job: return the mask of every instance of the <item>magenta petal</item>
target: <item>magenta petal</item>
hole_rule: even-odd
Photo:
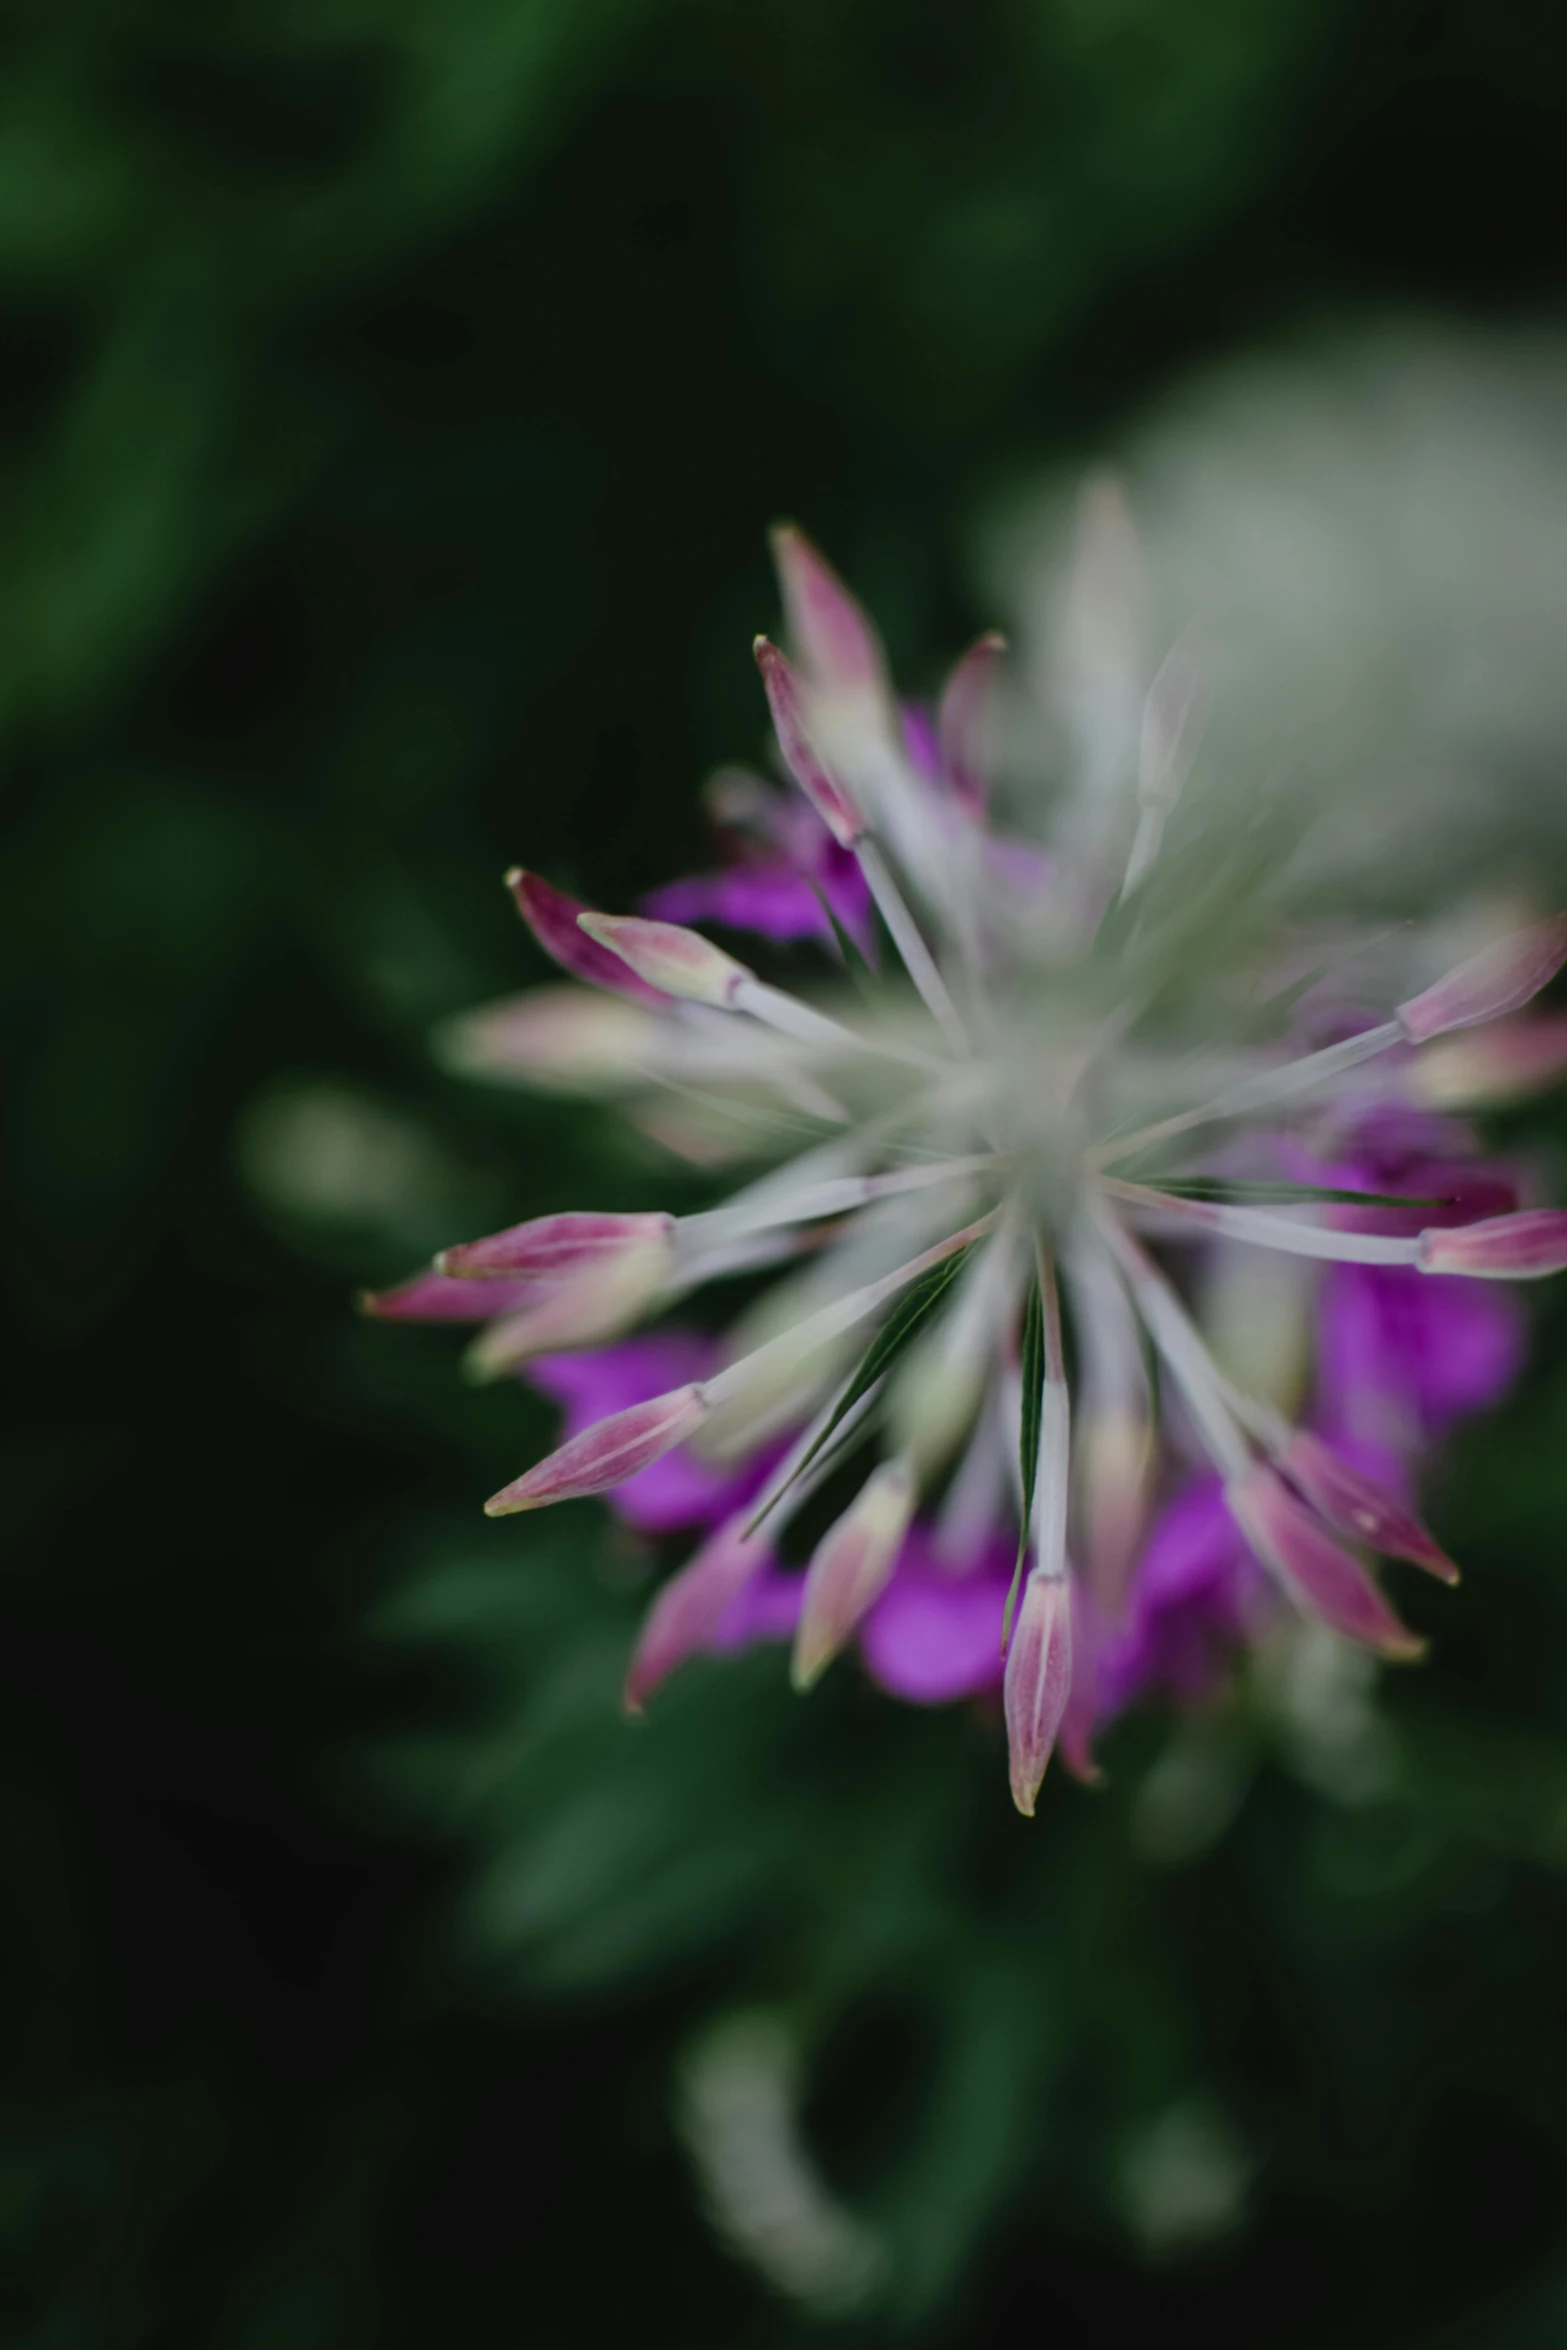
[[[1002,1677],[1001,1628],[1013,1559],[1003,1547],[993,1546],[976,1572],[958,1577],[935,1562],[926,1530],[916,1525],[907,1538],[893,1579],[861,1628],[860,1647],[869,1673],[890,1694],[918,1704],[947,1703],[999,1687]]]
[[[1098,1644],[1099,1705],[1103,1714],[1114,1714],[1153,1688],[1190,1701],[1212,1689],[1228,1653],[1245,1637],[1257,1573],[1225,1505],[1220,1481],[1210,1476],[1187,1488],[1159,1512],[1135,1569],[1124,1630],[1103,1637]]]
[[[774,1567],[746,1586],[730,1605],[713,1635],[713,1647],[726,1650],[742,1649],[761,1642],[787,1642],[794,1638],[804,1597],[806,1577],[804,1571],[786,1571]]]
[[[1519,1373],[1526,1349],[1527,1329],[1523,1303],[1516,1296],[1458,1278],[1424,1277],[1406,1274],[1404,1280],[1419,1283],[1423,1337],[1415,1358],[1415,1387],[1426,1432],[1435,1438],[1457,1418],[1492,1407],[1506,1391]]]
[[[831,928],[816,890],[801,872],[783,863],[740,864],[723,873],[677,881],[650,894],[643,902],[646,912],[660,919],[683,924],[709,921],[785,943],[803,937],[831,938]]]

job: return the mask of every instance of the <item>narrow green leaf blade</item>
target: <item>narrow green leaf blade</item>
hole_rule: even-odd
[[[888,1371],[932,1317],[975,1244],[970,1242],[912,1284],[878,1333],[838,1401],[830,1417],[790,1477],[746,1529],[752,1533],[818,1457],[847,1416]]]
[[[1173,1198],[1220,1204],[1255,1205],[1325,1204],[1391,1208],[1438,1207],[1453,1204],[1445,1195],[1410,1195],[1364,1191],[1278,1180],[1248,1181],[1217,1177],[1171,1177],[1148,1175],[1131,1178],[1148,1189],[1160,1191]]]
[[[1020,1481],[1022,1498],[1017,1559],[1003,1617],[1002,1651],[1008,1647],[1030,1532],[1037,1481],[1046,1367],[1044,1335],[1044,1305],[1037,1266],[1028,1291],[1021,1344]]]

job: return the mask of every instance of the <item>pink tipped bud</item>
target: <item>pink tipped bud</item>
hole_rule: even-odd
[[[1457,1035],[1434,1042],[1420,1056],[1411,1073],[1410,1084],[1421,1101],[1437,1109],[1473,1108],[1513,1102],[1545,1089],[1567,1074],[1567,1015],[1561,1014],[1501,1023],[1481,1036]]]
[[[1394,1615],[1363,1565],[1335,1540],[1315,1512],[1288,1488],[1272,1468],[1260,1463],[1226,1487],[1227,1506],[1250,1545],[1303,1612],[1318,1617],[1334,1629],[1392,1659],[1409,1660],[1421,1654],[1425,1644]]]
[[[846,697],[863,693],[882,698],[887,692],[885,663],[878,635],[861,606],[809,539],[793,524],[782,524],[772,530],[771,543],[793,648],[815,683],[826,693]]]
[[[707,1406],[701,1385],[691,1384],[614,1413],[576,1436],[484,1504],[487,1516],[511,1514],[603,1492],[631,1477],[690,1436],[706,1417]]]
[[[1469,959],[1417,997],[1399,1006],[1395,1017],[1408,1042],[1420,1044],[1451,1030],[1473,1026],[1518,1010],[1538,993],[1567,961],[1567,915],[1560,915],[1500,940]]]
[[[599,1093],[635,1081],[657,1049],[659,1021],[649,1002],[631,1001],[581,987],[547,986],[459,1016],[437,1031],[434,1048],[443,1065],[459,1073],[561,1092]]]
[[[673,1247],[667,1240],[659,1240],[589,1263],[560,1280],[528,1283],[523,1305],[490,1324],[469,1349],[463,1364],[469,1376],[481,1382],[496,1378],[541,1355],[596,1345],[615,1337],[643,1315],[662,1294],[673,1267]],[[475,1279],[466,1284],[483,1298],[497,1285]]]
[[[993,631],[979,639],[952,669],[941,694],[937,718],[938,738],[944,766],[963,803],[976,815],[983,815],[988,802],[991,767],[991,741],[1001,668],[1007,649],[1007,638]]]
[[[1071,1599],[1067,1576],[1046,1576],[1035,1570],[1027,1579],[1007,1655],[1003,1693],[1013,1799],[1020,1814],[1032,1818],[1040,1788],[1067,1709],[1072,1681]]]
[[[883,1463],[869,1478],[856,1499],[819,1542],[808,1569],[792,1664],[792,1678],[796,1689],[808,1689],[847,1642],[891,1577],[909,1524],[915,1497],[913,1469],[905,1459]]]
[[[671,996],[719,1007],[729,1006],[743,983],[754,976],[746,967],[694,931],[679,925],[640,917],[619,917],[583,912],[578,921],[585,934],[624,961],[639,977]]]
[[[754,649],[767,694],[779,747],[790,773],[841,846],[853,848],[865,831],[864,821],[841,783],[830,773],[817,752],[805,725],[801,681],[783,653],[764,636],[756,637]]]
[[[661,1001],[659,989],[634,972],[626,962],[584,933],[577,918],[585,911],[581,903],[523,868],[514,868],[504,878],[521,914],[544,951],[573,976],[615,993],[647,1001]]]
[[[361,1292],[357,1300],[360,1311],[374,1318],[397,1321],[424,1321],[448,1323],[473,1323],[509,1311],[533,1293],[531,1283],[516,1281],[481,1285],[434,1272],[420,1274],[394,1288],[380,1292]]]
[[[1567,1268],[1567,1211],[1542,1209],[1488,1218],[1465,1225],[1428,1229],[1420,1233],[1418,1263],[1422,1272],[1499,1279],[1540,1278]]]
[[[1295,1431],[1279,1462],[1291,1482],[1333,1530],[1383,1555],[1415,1563],[1449,1584],[1459,1581],[1459,1569],[1410,1510],[1399,1499],[1348,1463],[1308,1431]]]
[[[760,1529],[748,1539],[746,1529],[751,1512],[747,1508],[723,1523],[691,1560],[662,1587],[644,1619],[624,1685],[624,1702],[629,1712],[640,1712],[653,1689],[690,1656],[710,1645],[730,1605],[771,1559],[771,1543]]]
[[[592,1267],[656,1251],[664,1263],[672,1263],[674,1219],[666,1214],[610,1214],[567,1212],[533,1219],[490,1236],[444,1250],[436,1260],[438,1272],[464,1279],[489,1281],[506,1275],[522,1281],[558,1280]]]

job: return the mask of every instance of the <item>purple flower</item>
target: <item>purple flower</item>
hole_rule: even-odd
[[[1292,1034],[1278,979],[1342,950],[1343,931],[1259,938],[1251,834],[1221,795],[1192,817],[1200,682],[1178,648],[1152,669],[1141,651],[1137,543],[1118,491],[1096,485],[1064,596],[1050,844],[998,840],[987,825],[1001,643],[986,637],[956,666],[932,714],[895,698],[875,626],[802,533],[774,534],[791,649],[754,642],[781,762],[800,797],[736,773],[714,787],[724,869],[659,891],[638,915],[591,910],[520,869],[510,883],[537,942],[576,983],[464,1018],[444,1049],[471,1073],[618,1094],[643,1132],[701,1166],[747,1163],[729,1198],[692,1215],[542,1217],[444,1252],[437,1271],[371,1305],[386,1316],[482,1322],[470,1361],[491,1372],[519,1369],[566,1409],[562,1443],[490,1501],[494,1515],[603,1492],[638,1530],[706,1535],[654,1601],[627,1680],[636,1705],[692,1651],[792,1635],[800,1687],[853,1644],[882,1685],[920,1704],[1001,1691],[1015,1802],[1031,1813],[1054,1745],[1087,1771],[1092,1723],[1150,1689],[1189,1703],[1215,1684],[1276,1595],[1385,1655],[1415,1646],[1376,1582],[1375,1555],[1450,1566],[1409,1505],[1418,1466],[1447,1424],[1498,1395],[1521,1349],[1517,1311],[1479,1284],[1567,1265],[1567,1212],[1526,1207],[1461,1126],[1430,1113],[1476,1079],[1494,1100],[1485,1024],[1512,1020],[1567,960],[1567,916],[1518,927],[1447,972],[1413,925],[1398,935],[1377,1015],[1316,990],[1317,1038]],[[1317,1385],[1306,1430],[1221,1369],[1177,1269],[1187,1246],[1273,1250],[1318,1281]],[[851,993],[829,954],[823,996],[778,987],[692,926],[704,918],[776,940],[833,940],[824,907],[865,946],[891,945],[876,987]],[[867,1413],[883,1449],[800,1573],[784,1565],[789,1527]],[[721,1340],[629,1328],[721,1276],[774,1274]],[[1537,1083],[1564,1048],[1514,1023],[1502,1058],[1508,1083]],[[1139,1546],[1145,1495],[1170,1496]]]

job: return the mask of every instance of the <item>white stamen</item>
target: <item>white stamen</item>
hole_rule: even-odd
[[[1141,1226],[1180,1234],[1184,1227],[1293,1255],[1333,1262],[1405,1266],[1419,1263],[1419,1238],[1349,1232],[1327,1226],[1309,1225],[1269,1207],[1258,1208],[1174,1197],[1149,1186],[1103,1177],[1102,1189],[1138,1212]]]
[[[704,1399],[714,1411],[774,1363],[796,1353],[803,1357],[823,1346],[875,1310],[926,1271],[931,1270],[992,1228],[1000,1211],[992,1211],[885,1276],[825,1306],[717,1374],[704,1388]]]
[[[875,1176],[844,1176],[801,1185],[798,1189],[776,1189],[761,1199],[741,1198],[715,1210],[680,1219],[676,1229],[676,1248],[707,1247],[776,1225],[817,1220],[850,1212],[878,1199],[966,1179],[997,1164],[994,1154],[987,1153],[906,1168]]]
[[[1404,1040],[1397,1022],[1389,1022],[1336,1044],[1240,1082],[1200,1106],[1101,1145],[1089,1157],[1100,1168],[1150,1147],[1155,1143],[1203,1125],[1282,1104],[1330,1087],[1349,1071]]]
[[[867,837],[857,842],[855,852],[869,888],[913,984],[953,1050],[961,1054],[968,1050],[968,1038],[939,970],[876,844]]]
[[[1094,1221],[1123,1270],[1157,1350],[1180,1388],[1200,1437],[1226,1478],[1244,1474],[1250,1463],[1250,1452],[1232,1416],[1222,1381],[1181,1301],[1104,1203],[1098,1205]]]

